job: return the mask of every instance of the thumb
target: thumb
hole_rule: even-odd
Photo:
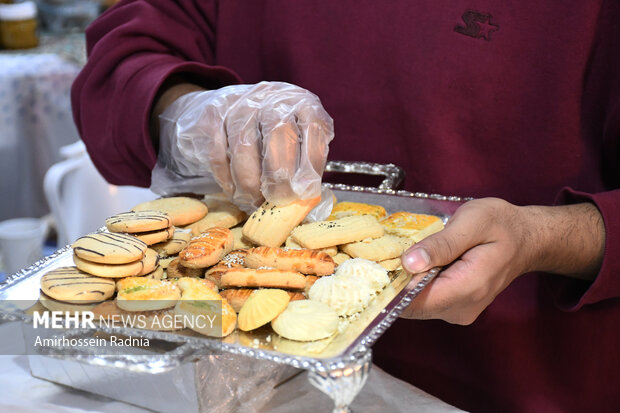
[[[445,266],[456,260],[468,250],[479,243],[478,236],[479,233],[472,224],[472,221],[456,219],[442,230],[429,236],[420,242],[414,245],[402,254],[401,261],[404,269],[411,273],[418,273],[427,271],[434,267],[441,266]]]

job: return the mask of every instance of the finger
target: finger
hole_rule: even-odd
[[[295,193],[302,198],[310,198],[318,195],[321,190],[321,177],[325,168],[329,146],[329,142],[334,138],[333,126],[333,122],[331,118],[324,110],[317,99],[316,101],[312,100],[298,109],[297,114],[297,125],[300,132],[301,140],[301,155],[298,167],[292,181],[292,186]]]
[[[213,139],[210,143],[209,149],[210,153],[209,157],[212,173],[216,181],[226,195],[230,198],[233,196],[235,187],[231,173],[230,161],[228,155],[228,144],[226,135],[223,126],[220,126],[213,134]]]
[[[232,197],[234,190],[234,185],[230,170],[230,164],[228,156],[228,145],[225,124],[226,115],[227,111],[248,88],[241,86],[227,87],[196,96],[195,109],[187,113],[187,124],[196,126],[191,128],[194,134],[188,142],[190,149],[202,167],[207,169],[213,176],[215,181],[228,196]],[[179,121],[179,129],[184,125]]]
[[[205,136],[210,136],[207,147],[208,164],[216,181],[223,191],[228,197],[232,198],[235,188],[232,176],[230,170],[230,161],[228,155],[228,142],[225,129],[225,124],[221,119],[225,119],[224,106],[218,105],[216,100],[216,104],[210,106],[203,119],[200,126]]]
[[[171,161],[175,166],[175,169],[182,175],[188,176],[197,175],[204,175],[208,173],[207,150],[204,146],[204,142],[208,140],[209,135],[203,133],[203,123],[206,116],[203,116],[203,112],[208,112],[208,108],[204,108],[200,101],[201,95],[198,94],[184,96],[180,99],[187,107],[183,113],[172,123],[162,125],[162,132],[169,133],[166,128],[170,125],[173,129],[171,135],[176,135],[177,139],[176,143],[170,148],[172,154]]]
[[[464,265],[463,261],[457,260],[448,269],[444,269],[438,274],[434,280],[427,285],[411,303],[403,313],[403,317],[415,319],[440,319],[445,310],[454,304],[454,303],[461,294],[464,287],[460,284],[454,282],[453,275],[461,273],[465,270],[458,268]],[[421,273],[419,277],[424,276]]]
[[[257,116],[258,107],[244,104],[231,108],[228,114],[226,124],[226,130],[228,141],[228,156],[230,160],[230,171],[234,185],[233,202],[241,207],[248,209],[259,207],[263,200],[260,190],[261,162],[261,141]]]
[[[263,154],[261,184],[261,191],[266,199],[277,204],[286,204],[297,198],[291,186],[295,172],[298,167],[300,155],[300,146],[299,131],[295,122],[293,113],[286,113],[287,108],[283,107],[285,105],[276,104],[276,106],[262,111],[261,116],[261,128],[263,139]]]
[[[334,139],[333,120],[323,108],[318,99],[302,107],[297,110],[297,124],[300,131],[303,143],[303,154],[304,159],[308,159],[314,170],[321,174],[324,170],[328,151],[328,145]]]
[[[483,220],[474,208],[465,208],[456,212],[444,229],[424,239],[407,250],[401,258],[403,267],[412,274],[430,270],[433,267],[447,265],[459,258],[465,252],[483,241]]]
[[[492,276],[501,270],[494,260],[489,260],[491,246],[485,244],[476,247],[466,252],[462,257],[440,272],[436,278],[416,297],[404,313],[406,318],[425,319],[442,319],[451,323],[464,325],[471,324],[506,285],[496,285],[491,281],[497,278]]]

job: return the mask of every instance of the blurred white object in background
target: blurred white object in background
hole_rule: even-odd
[[[43,179],[47,170],[62,159],[59,153],[59,148],[77,141],[79,137],[71,115],[70,88],[79,70],[78,66],[65,60],[58,55],[46,53],[40,54],[28,49],[28,54],[8,54],[4,51],[0,52],[0,177],[0,191],[2,198],[0,205],[0,220],[22,217],[42,217],[49,212],[43,189]]]
[[[47,171],[44,181],[44,189],[46,197],[57,227],[58,237],[58,246],[63,247],[83,235],[94,231],[105,225],[105,219],[116,213],[127,211],[139,203],[159,197],[147,188],[128,186],[117,186],[107,183],[96,169],[86,151],[83,142],[79,141],[73,144],[62,147],[59,152],[66,159],[54,165]]]
[[[16,218],[0,222],[0,253],[2,257],[3,270],[7,275],[11,275],[22,269],[27,267],[42,258],[42,248],[47,232],[48,227],[45,219],[37,218]]]
[[[37,0],[37,4],[39,9],[42,22],[44,27],[48,32],[57,34],[61,33],[78,32],[83,32],[90,23],[99,15],[102,5],[100,0]]]

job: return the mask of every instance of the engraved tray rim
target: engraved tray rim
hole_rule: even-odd
[[[160,339],[170,342],[183,342],[183,344],[172,351],[162,355],[106,355],[88,354],[66,355],[60,350],[45,355],[84,362],[90,364],[111,367],[123,368],[131,371],[157,373],[177,367],[183,363],[204,355],[206,351],[216,348],[224,352],[241,355],[257,359],[268,360],[306,370],[320,372],[341,369],[362,359],[376,341],[394,322],[412,301],[432,280],[441,271],[437,267],[429,272],[411,288],[414,279],[410,280],[357,337],[338,355],[328,358],[293,355],[276,351],[245,346],[238,343],[227,343],[218,338],[183,336],[166,332],[139,330],[128,328],[109,329],[101,326],[92,331],[127,334],[138,331],[142,337]],[[470,198],[388,189],[325,183],[324,187],[342,191],[424,199],[461,203],[470,200]],[[30,266],[8,277],[0,286],[0,293],[36,274],[40,268],[49,262],[71,252],[71,246],[67,245]],[[31,321],[31,316],[5,312],[0,309],[0,321]],[[72,335],[69,330],[65,335]],[[87,330],[81,329],[82,334]]]

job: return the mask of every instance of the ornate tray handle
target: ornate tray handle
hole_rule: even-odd
[[[367,175],[384,176],[385,178],[377,188],[381,190],[394,190],[404,181],[405,173],[403,169],[393,164],[384,164],[364,162],[340,161],[328,161],[325,170],[326,172],[353,173]]]

